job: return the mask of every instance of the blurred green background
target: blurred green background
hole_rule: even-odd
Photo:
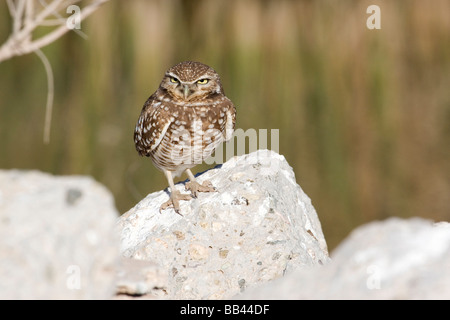
[[[111,0],[80,24],[87,40],[71,32],[43,49],[52,66],[55,80],[55,95],[50,145],[43,144],[47,82],[44,67],[36,54],[21,56],[0,63],[0,168],[37,169],[59,175],[91,175],[108,187],[114,194],[117,208],[123,214],[147,194],[168,187],[164,175],[153,166],[150,160],[139,157],[133,144],[133,130],[144,102],[157,88],[166,69],[182,60],[197,60],[212,66],[221,76],[225,91],[238,108],[237,128],[280,129],[280,151],[294,169],[298,182],[311,199],[318,213],[329,248],[333,248],[356,226],[369,221],[394,216],[406,217],[419,216],[436,220],[450,221],[450,0],[419,1],[317,1],[193,0],[125,1]],[[368,30],[366,7],[375,3],[381,7],[381,30]],[[11,22],[5,1],[0,1],[0,43],[4,42],[11,31]],[[49,32],[44,26],[36,34]],[[199,165],[194,172],[207,168]]]

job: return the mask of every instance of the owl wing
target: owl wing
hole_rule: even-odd
[[[226,102],[223,105],[224,116],[225,120],[223,126],[221,129],[222,133],[223,131],[224,141],[228,141],[232,138],[235,127],[236,117],[236,110],[234,105],[228,98]]]
[[[171,117],[167,117],[161,103],[154,98],[153,94],[145,103],[135,128],[134,138],[136,149],[141,156],[150,156],[151,151],[158,147],[165,135],[171,123]]]
[[[219,140],[219,142],[231,140],[234,131],[235,125],[235,116],[236,112],[235,108],[233,104],[229,99],[223,96],[216,100],[219,100],[213,103],[206,113],[206,117],[204,118],[202,131],[206,133],[207,144],[209,140],[214,141],[212,142]],[[213,148],[217,147],[216,143]]]

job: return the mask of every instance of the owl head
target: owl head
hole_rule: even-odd
[[[218,94],[224,94],[219,75],[215,70],[208,66],[199,62],[186,61],[178,64],[168,69],[161,83],[160,88],[167,92],[175,101],[191,102],[195,101],[199,101]]]

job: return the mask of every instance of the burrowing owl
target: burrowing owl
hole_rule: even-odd
[[[198,62],[186,61],[178,64],[167,70],[159,87],[148,99],[144,105],[136,125],[134,135],[135,146],[140,155],[150,157],[155,166],[165,174],[170,187],[170,199],[160,206],[160,211],[173,205],[175,211],[180,214],[179,200],[187,200],[196,197],[198,192],[210,192],[216,190],[210,182],[206,181],[201,185],[197,182],[190,169],[210,156],[219,144],[230,139],[234,131],[236,110],[232,102],[225,95],[218,75],[211,67]],[[190,190],[192,195],[182,194],[174,188],[173,178],[180,175],[186,170],[190,181],[186,185],[186,190]]]

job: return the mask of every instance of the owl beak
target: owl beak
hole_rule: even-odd
[[[187,98],[190,94],[190,89],[188,85],[184,85],[183,92],[185,100],[186,98],[187,100]]]

